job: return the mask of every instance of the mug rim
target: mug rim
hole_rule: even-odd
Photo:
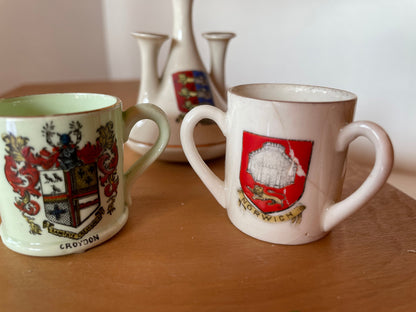
[[[73,100],[77,97],[97,97],[113,99],[112,103],[102,107],[96,108],[70,112],[64,113],[40,114],[28,115],[24,115],[0,114],[0,119],[21,119],[42,118],[49,117],[70,116],[79,115],[98,112],[116,108],[117,106],[123,104],[120,98],[116,96],[102,93],[86,92],[55,92],[53,93],[48,93],[30,94],[19,96],[0,98],[0,106],[5,102],[21,101],[26,100],[30,98],[34,99],[44,97],[50,97],[54,96],[57,97],[70,96]]]
[[[234,86],[228,89],[229,95],[234,95],[239,97],[261,101],[270,102],[274,102],[300,104],[319,104],[338,103],[355,102],[357,99],[357,95],[349,91],[344,90],[330,87],[313,85],[304,84],[284,83],[252,83],[248,84],[243,84]],[[290,100],[282,98],[280,99],[277,97],[272,99],[270,98],[262,97],[258,95],[248,95],[247,89],[252,88],[258,88],[260,87],[270,87],[274,88],[283,87],[290,87],[302,89],[314,89],[322,91],[330,92],[334,93],[343,94],[344,98],[337,99],[319,100]],[[259,91],[255,91],[259,93]]]

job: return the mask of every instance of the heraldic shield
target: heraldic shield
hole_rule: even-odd
[[[201,71],[184,71],[175,73],[172,76],[173,79],[178,107],[181,112],[186,113],[196,106],[204,104],[205,105],[214,105],[212,94],[210,88],[208,79],[205,73]]]
[[[243,193],[255,206],[265,214],[283,211],[293,206],[302,196],[304,190],[309,168],[313,145],[312,141],[293,140],[267,137],[248,132],[243,132],[243,143],[240,174],[240,181]]]
[[[30,138],[15,135],[11,133],[3,134],[2,139],[6,142],[5,174],[8,181],[16,195],[14,205],[22,212],[22,216],[29,223],[29,233],[36,235],[42,235],[42,228],[39,222],[43,218],[47,218],[42,221],[43,228],[47,228],[49,234],[75,239],[80,239],[99,223],[103,217],[104,213],[111,215],[116,209],[115,204],[119,186],[117,141],[113,130],[114,126],[111,120],[97,129],[98,135],[95,142],[87,141],[84,145],[80,145],[82,137],[82,124],[75,121],[69,124],[69,131],[63,132],[58,132],[53,122],[46,123],[42,129],[42,134],[50,148],[46,146],[37,151],[30,144]],[[76,233],[63,229],[55,228],[55,224],[77,228],[88,222],[80,232]],[[108,204],[103,207],[101,201],[104,201]]]
[[[95,163],[77,166],[69,170],[58,170],[60,169],[41,171],[40,174],[45,212],[46,216],[51,222],[69,226],[76,228],[92,215],[100,207],[99,190],[97,172],[97,167]]]

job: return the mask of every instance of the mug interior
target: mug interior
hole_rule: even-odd
[[[87,93],[57,93],[55,94],[48,94],[32,95],[19,97],[0,99],[0,117],[31,117],[82,113],[98,110],[105,109],[115,105],[119,102],[118,98],[110,95]]]
[[[270,83],[266,84],[251,84],[236,86],[229,89],[229,93],[242,97],[261,100],[285,102],[306,103],[328,103],[349,101],[357,98],[355,94],[347,91],[324,87],[304,85],[288,84],[279,84]]]

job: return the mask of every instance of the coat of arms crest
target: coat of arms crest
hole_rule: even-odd
[[[45,214],[48,220],[52,222],[69,226],[76,228],[92,215],[100,207],[100,199],[97,172],[97,167],[94,162],[93,164],[79,165],[68,170],[56,169],[40,171],[40,178],[41,182]]]
[[[241,190],[239,192],[240,203],[245,208],[253,212],[258,216],[262,216],[264,220],[272,222],[289,221],[300,222],[301,214],[306,207],[301,204],[297,205],[292,213],[292,207],[297,204],[304,191],[312,153],[313,141],[293,140],[267,137],[248,132],[243,132],[243,143],[240,173]],[[285,211],[290,212],[280,214]]]
[[[15,205],[29,224],[29,233],[34,234],[41,234],[42,230],[35,217],[43,210],[43,227],[48,229],[50,234],[76,239],[80,239],[94,227],[102,218],[105,211],[102,205],[103,199],[107,201],[107,213],[112,214],[115,209],[114,203],[117,193],[119,180],[117,172],[118,156],[117,143],[111,121],[97,129],[98,135],[94,144],[87,142],[84,146],[80,146],[82,135],[82,125],[78,122],[70,122],[68,131],[62,133],[58,132],[54,123],[50,122],[43,125],[42,134],[48,146],[36,152],[30,144],[30,138],[20,136],[16,137],[13,133],[3,134],[2,139],[6,142],[5,171],[6,178],[16,194]],[[63,229],[55,229],[55,224],[77,229],[86,221],[90,223],[77,233]]]
[[[178,107],[181,113],[181,114],[177,119],[178,122],[182,120],[185,114],[193,108],[198,105],[214,105],[213,99],[207,76],[205,72],[201,71],[197,71],[186,71],[174,73],[172,76],[175,90]]]

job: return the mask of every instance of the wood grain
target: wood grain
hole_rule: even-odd
[[[188,164],[172,163],[157,161],[134,184],[133,201],[128,222],[117,235],[107,242],[84,253],[61,257],[39,258],[20,255],[0,244],[0,311],[112,311],[306,311],[414,311],[416,304],[416,201],[389,185],[385,185],[371,202],[332,231],[329,235],[317,242],[300,246],[280,246],[259,241],[243,234],[229,222],[225,211],[210,194]],[[7,95],[76,91],[113,93],[134,103],[137,82],[104,82],[100,83],[88,83],[23,86]],[[355,164],[349,164],[344,190],[345,197],[366,177],[367,171]],[[220,176],[224,176],[224,159],[209,162],[209,166]],[[138,155],[126,148],[125,155],[127,165]]]

